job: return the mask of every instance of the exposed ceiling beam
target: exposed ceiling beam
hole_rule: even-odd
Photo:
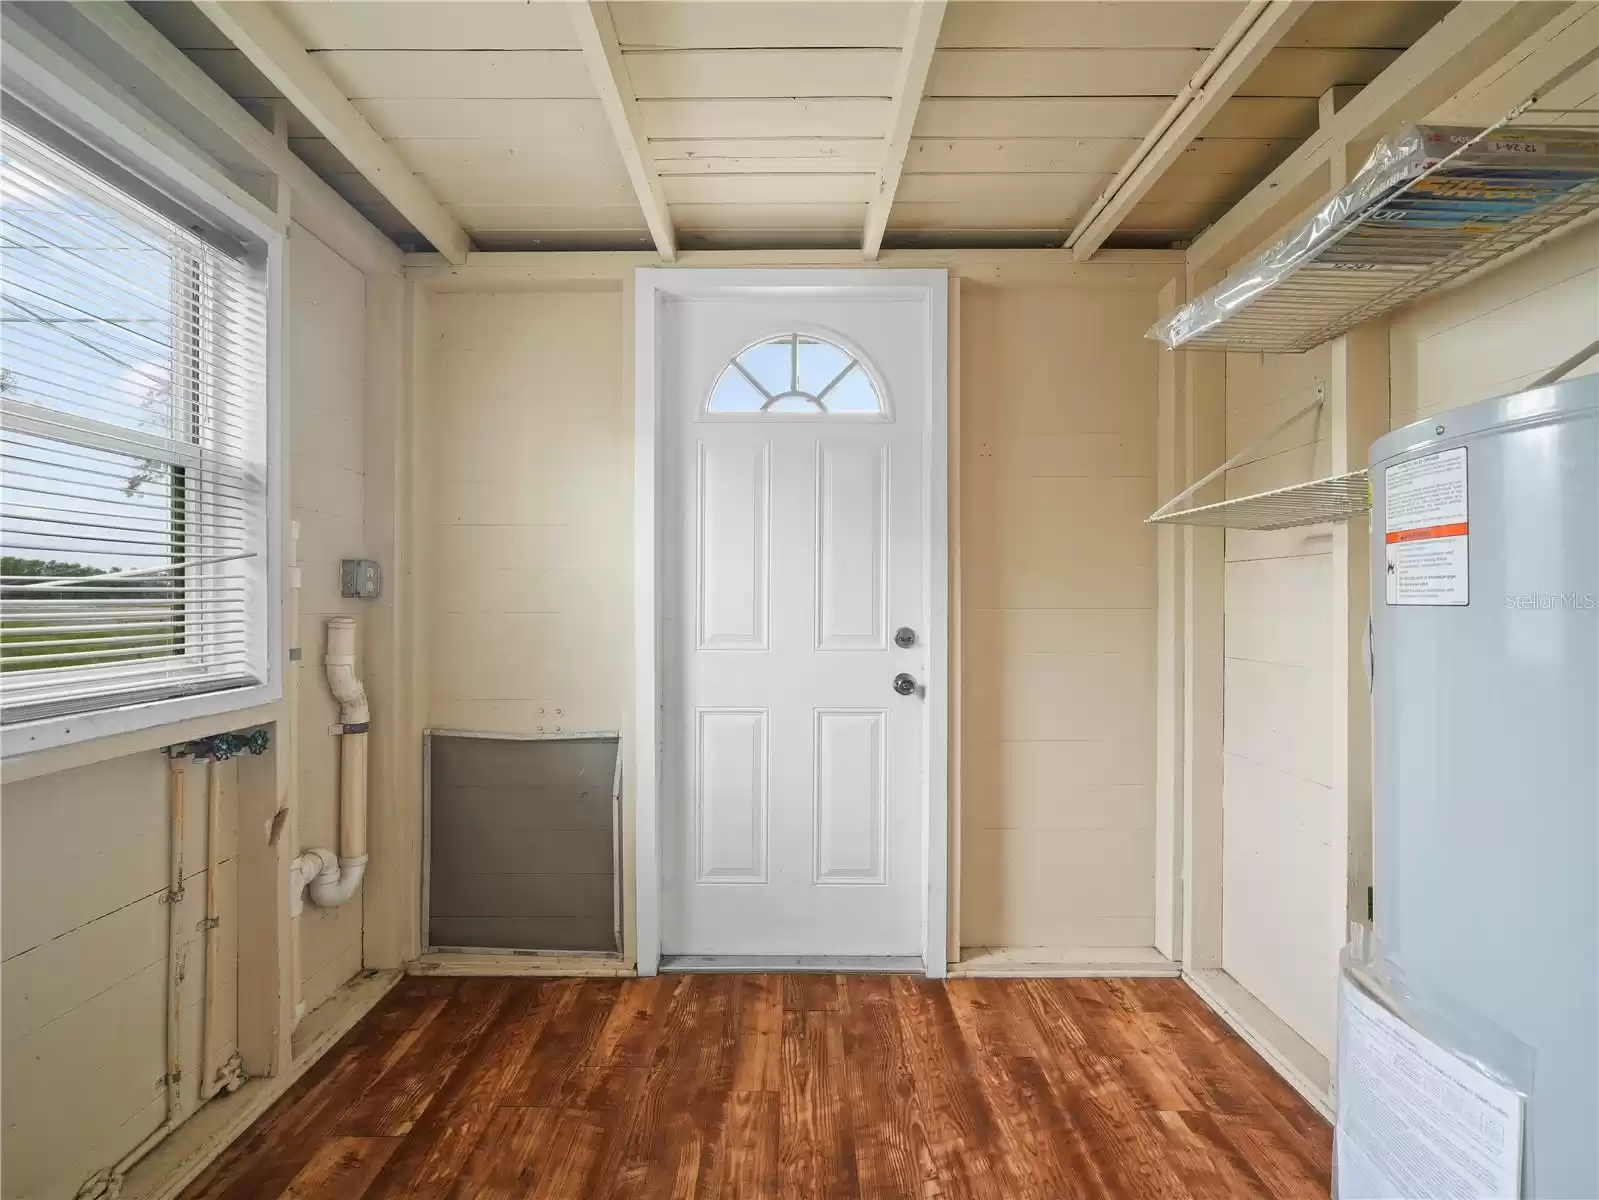
[[[912,8],[896,74],[890,119],[882,160],[868,207],[863,233],[862,254],[868,262],[878,257],[904,166],[946,7],[946,0],[920,0]]]
[[[627,74],[609,5],[602,0],[571,4],[576,34],[636,196],[661,259],[670,262],[676,258],[675,235],[660,178],[643,131],[638,102]]]
[[[1569,5],[1525,0],[1521,4],[1496,0],[1476,0],[1457,5],[1222,217],[1205,230],[1189,249],[1189,267],[1196,270],[1215,260],[1224,267],[1261,240],[1260,227],[1277,228],[1281,216],[1296,215],[1297,208],[1278,213],[1293,197],[1305,202],[1322,194],[1304,195],[1305,188],[1316,183],[1337,149],[1384,135],[1406,121],[1419,120],[1562,13]]]
[[[1065,244],[1080,262],[1091,257],[1179,157],[1308,8],[1308,0],[1251,0],[1163,115],[1078,224]]]
[[[1083,291],[1124,291],[1130,287],[1154,291],[1184,274],[1185,260],[1182,250],[1104,250],[1089,263],[1078,263],[1062,248],[1001,248],[997,249],[885,249],[868,269],[945,269],[958,278],[989,285],[1067,285]],[[405,275],[431,290],[451,292],[511,291],[560,284],[612,282],[631,276],[635,269],[658,263],[658,256],[651,251],[576,251],[474,252],[464,266],[453,266],[434,253],[406,255]],[[676,261],[684,267],[861,267],[859,248],[792,250],[683,250]]]
[[[401,255],[397,247],[222,88],[127,4],[117,0],[77,0],[74,6],[79,13],[155,72],[168,87],[251,155],[257,162],[291,187],[301,202],[296,204],[295,217],[314,231],[348,255],[358,246],[359,266],[368,271],[396,271]]]
[[[378,134],[320,66],[316,64],[267,4],[224,0],[197,0],[197,5],[220,30],[417,230],[453,263],[464,262],[471,247],[469,235],[386,141]]]

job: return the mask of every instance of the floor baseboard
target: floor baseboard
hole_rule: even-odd
[[[121,1200],[171,1200],[178,1195],[382,999],[403,975],[396,970],[365,972],[342,987],[303,1019],[294,1032],[291,1067],[278,1076],[248,1080],[236,1093],[219,1095],[200,1108],[129,1172],[120,1191]]]
[[[1335,1118],[1330,1069],[1327,1059],[1224,969],[1211,968],[1183,973],[1184,982],[1211,1008],[1287,1082],[1329,1122]]]

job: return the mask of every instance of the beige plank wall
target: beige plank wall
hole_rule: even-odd
[[[631,450],[632,408],[624,379],[623,292],[617,288],[533,293],[430,296],[426,344],[431,514],[423,523],[429,540],[430,724],[436,728],[532,733],[622,729],[630,690]]]
[[[7,785],[3,805],[3,899],[4,1177],[0,1189],[6,1197],[71,1195],[90,1171],[113,1164],[161,1122],[166,953],[167,765],[160,752],[147,752]],[[297,224],[290,236],[289,274],[292,407],[289,436],[293,517],[301,523],[300,557],[304,568],[300,828],[302,846],[337,844],[337,745],[326,730],[338,711],[321,678],[322,626],[327,614],[361,615],[357,604],[338,599],[338,558],[362,553],[364,281],[361,273]],[[187,884],[180,914],[186,960],[182,1020],[186,1112],[198,1103],[202,951],[197,930],[203,907],[205,856],[205,767],[190,767],[185,849]],[[302,964],[307,1006],[313,1008],[361,969],[361,898],[340,910],[305,909]],[[233,1051],[237,966],[234,868],[236,763],[224,766],[219,968],[226,1057]]]
[[[1411,307],[1393,319],[1390,332],[1392,383],[1392,426],[1396,428],[1451,407],[1515,391],[1599,336],[1599,225],[1588,224],[1467,285]],[[1572,374],[1599,372],[1599,359],[1591,359]]]
[[[1141,337],[1155,318],[1156,296],[1147,290],[1081,291],[1058,287],[997,287],[967,282],[962,284],[962,461],[965,636],[961,933],[964,946],[1147,947],[1153,942],[1153,795],[1155,538],[1142,521],[1154,507],[1157,349]]]
[[[1224,573],[1223,895],[1222,956],[1224,968],[1321,1053],[1331,1054],[1334,1032],[1334,976],[1338,948],[1325,934],[1334,921],[1334,873],[1344,846],[1333,847],[1332,672],[1329,643],[1333,622],[1332,537],[1327,526],[1273,532],[1227,531]],[[1228,354],[1226,365],[1226,451],[1234,455],[1314,397],[1315,384],[1329,379],[1330,353],[1324,348],[1299,356]],[[1247,494],[1327,474],[1330,450],[1325,416],[1304,418],[1227,475],[1228,496]]]
[[[972,736],[965,793],[970,814],[963,893],[970,945],[1148,946],[1153,929],[1153,539],[1140,522],[1154,506],[1155,347],[1141,338],[1156,313],[1154,289],[1002,286],[963,283],[962,344],[969,630],[967,717]],[[429,439],[430,722],[433,726],[518,732],[625,728],[630,682],[626,629],[630,627],[631,422],[622,295],[618,290],[575,286],[534,292],[435,294],[429,297],[425,348]]]
[[[300,523],[299,559],[302,568],[299,751],[299,847],[337,848],[339,739],[328,730],[338,719],[338,707],[326,685],[322,666],[326,618],[335,615],[362,616],[361,602],[340,599],[339,559],[363,555],[364,462],[365,276],[301,226],[294,225],[289,240],[291,431],[289,436],[293,519]],[[300,920],[303,996],[308,1012],[361,969],[363,893],[336,910],[307,905]]]
[[[3,810],[3,1039],[4,1079],[3,1196],[10,1197],[70,1197],[93,1170],[109,1166],[161,1124],[164,1114],[163,1057],[167,968],[168,766],[162,753],[153,751],[7,785]],[[199,927],[204,911],[206,765],[187,768],[186,887],[178,912],[185,969],[180,1016],[184,1110],[193,1111],[199,1094],[203,952]],[[235,763],[221,765],[223,834],[219,843],[219,969],[222,1060],[233,1052],[236,1006]]]

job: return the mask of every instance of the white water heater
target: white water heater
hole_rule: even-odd
[[[1599,376],[1589,376],[1464,407],[1393,432],[1371,447],[1375,931],[1408,980],[1530,1048],[1535,1056],[1526,1127],[1525,1196],[1599,1198]]]

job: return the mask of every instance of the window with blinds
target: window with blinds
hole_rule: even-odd
[[[0,125],[0,549],[0,708],[5,726],[256,684],[266,678],[266,297],[262,270],[142,204],[8,121]]]

